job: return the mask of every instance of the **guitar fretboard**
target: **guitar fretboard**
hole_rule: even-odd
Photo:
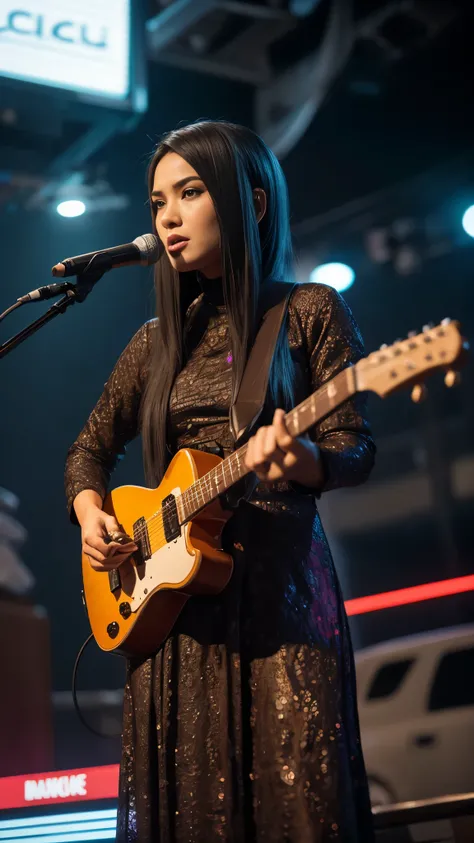
[[[250,472],[244,463],[247,445],[243,445],[195,482],[178,497],[177,502],[180,524],[191,520],[195,515]],[[285,416],[285,420],[289,433],[294,437],[301,435],[329,414],[332,410],[350,397],[357,391],[356,380],[356,366],[344,369]]]

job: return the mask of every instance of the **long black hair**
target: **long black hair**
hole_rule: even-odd
[[[206,186],[213,202],[220,229],[223,291],[227,312],[233,362],[233,401],[236,396],[249,351],[255,337],[259,294],[263,288],[275,281],[293,281],[293,254],[290,234],[288,192],[284,175],[276,157],[259,136],[246,127],[222,121],[200,121],[169,132],[158,145],[150,161],[148,172],[149,196],[152,192],[155,169],[159,161],[170,151],[177,153],[193,167]],[[153,486],[160,482],[168,461],[166,445],[167,412],[172,385],[184,362],[182,286],[195,281],[196,273],[177,273],[164,252],[155,268],[156,312],[158,320],[154,336],[154,346],[141,412],[144,466],[147,482]],[[281,406],[289,407],[293,400],[291,360],[285,325],[279,337],[270,379],[271,397]],[[261,187],[267,196],[267,208],[263,219],[257,223],[252,190]]]

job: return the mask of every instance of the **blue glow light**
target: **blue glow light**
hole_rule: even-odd
[[[24,817],[12,820],[0,820],[0,842],[5,843],[13,843],[13,841],[23,841],[23,843],[82,843],[82,841],[109,840],[114,840],[116,836],[116,824],[117,812],[115,808],[101,811],[88,811],[52,814],[40,817]]]
[[[355,273],[352,268],[343,263],[333,262],[318,266],[310,273],[310,281],[314,283],[321,283],[332,287],[340,293],[351,287],[355,279]]]
[[[60,823],[86,822],[107,820],[112,822],[116,822],[117,813],[117,809],[106,809],[94,811],[85,811],[66,813],[51,814],[46,816],[24,817],[8,820],[0,820],[0,831],[7,829],[24,829],[32,826],[36,827]]]
[[[474,238],[474,205],[471,205],[465,212],[462,219],[462,224],[464,229],[469,236]]]
[[[76,217],[82,215],[86,210],[86,205],[82,201],[78,200],[68,200],[62,202],[58,204],[56,209],[59,214],[64,217]]]
[[[23,841],[23,843],[82,843],[86,841],[111,840],[116,840],[116,828],[112,827],[104,831],[97,830],[95,831],[88,831],[70,832],[63,834],[58,834],[35,836],[29,836],[25,837],[25,832],[17,831],[7,838],[3,838],[4,843],[17,843],[17,841]]]

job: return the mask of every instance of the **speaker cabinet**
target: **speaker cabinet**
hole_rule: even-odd
[[[1,661],[0,724],[0,777],[25,773],[42,772],[54,769],[53,728],[51,693],[51,672],[49,623],[45,611],[40,607],[5,597],[0,597],[0,657]]]

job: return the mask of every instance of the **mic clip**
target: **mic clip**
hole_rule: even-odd
[[[66,293],[70,290],[74,289],[75,285],[68,281],[66,282],[56,283],[40,287],[18,298],[16,301],[23,304],[31,301],[46,300]]]
[[[84,301],[87,296],[91,291],[96,282],[101,279],[107,269],[93,266],[95,255],[89,263],[88,267],[79,275],[76,276],[76,282],[69,281],[65,281],[43,286],[17,299],[17,305],[21,305],[34,301],[40,301],[59,296],[65,294],[69,297],[80,302]]]

